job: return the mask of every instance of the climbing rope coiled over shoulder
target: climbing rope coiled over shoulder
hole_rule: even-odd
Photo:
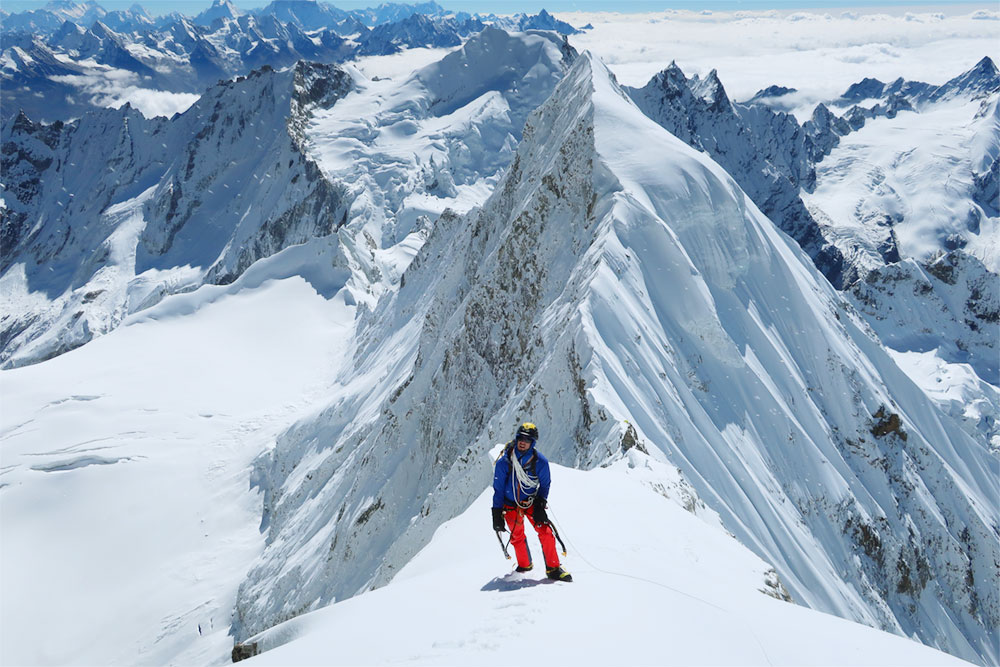
[[[521,465],[515,452],[516,446],[512,448],[510,456],[513,474],[511,475],[513,498],[520,508],[526,509],[533,504],[534,498],[538,491],[540,484],[538,477],[530,475]],[[528,498],[525,503],[518,499],[522,497]]]

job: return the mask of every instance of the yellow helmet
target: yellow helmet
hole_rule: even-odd
[[[516,434],[516,439],[528,439],[534,442],[538,440],[538,430],[535,424],[530,422],[523,422],[520,426]]]

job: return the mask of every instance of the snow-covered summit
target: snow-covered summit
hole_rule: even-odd
[[[352,343],[353,362],[325,410],[289,429],[257,466],[256,481],[265,494],[267,547],[241,588],[234,630],[240,641],[284,619],[385,583],[429,540],[436,526],[464,511],[490,481],[484,454],[520,419],[532,418],[546,435],[546,452],[557,462],[591,468],[636,445],[683,471],[678,484],[721,516],[725,528],[776,569],[794,599],[804,604],[922,639],[958,655],[991,659],[990,632],[1000,614],[992,565],[1000,552],[994,532],[995,461],[986,449],[930,403],[893,362],[859,317],[820,276],[807,257],[766,219],[718,164],[666,132],[634,106],[599,59],[585,53],[527,122],[522,142],[502,181],[479,210],[441,216],[395,291],[362,319]]]
[[[671,473],[667,466],[633,448],[608,466],[585,472],[553,465],[553,507],[570,553],[562,560],[575,576],[572,584],[546,582],[540,562],[526,575],[511,573],[486,523],[491,491],[481,494],[463,514],[439,527],[429,544],[387,586],[279,625],[237,647],[234,656],[260,653],[246,665],[389,663],[479,665],[506,664],[522,653],[541,663],[584,665],[644,664],[675,665],[730,664],[734,665],[819,664],[862,665],[966,664],[955,658],[913,642],[784,602],[773,570],[710,522],[705,522],[676,503],[664,483]],[[434,613],[413,613],[431,601]],[[383,641],[386,626],[393,628],[391,642]],[[532,552],[539,554],[537,543],[529,536]],[[615,502],[593,502],[602,496]]]
[[[395,23],[383,24],[375,27],[359,40],[359,55],[387,55],[398,52],[408,45],[421,44],[430,47],[453,47],[461,44],[463,35],[468,36],[470,32],[478,32],[484,25],[476,21],[459,24],[450,19],[434,20],[422,14],[414,14]]]
[[[219,20],[223,21],[236,19],[243,14],[230,0],[213,0],[212,5],[192,19],[194,23],[206,26],[211,26],[214,21]]]
[[[570,35],[582,32],[569,24],[557,19],[543,8],[537,15],[530,15],[523,13],[516,14],[512,16],[504,16],[488,15],[481,18],[498,28],[510,31],[542,30],[558,32],[563,35]]]

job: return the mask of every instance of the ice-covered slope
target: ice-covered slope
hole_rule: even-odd
[[[996,93],[988,100],[960,97],[928,106],[919,111],[902,111],[893,118],[879,118],[841,139],[838,147],[818,165],[816,190],[802,197],[824,226],[824,233],[862,273],[886,264],[879,248],[890,238],[900,255],[922,262],[933,260],[935,253],[963,248],[982,262],[993,273],[1000,271],[1000,252],[995,241],[1000,221],[995,210],[976,203],[974,176],[988,172],[997,155],[1000,138]]]
[[[357,276],[355,298],[373,304],[385,289],[395,285],[434,220],[446,209],[463,212],[482,204],[512,159],[526,116],[549,96],[576,56],[575,51],[554,35],[542,33],[509,34],[489,27],[440,60],[401,77],[367,77],[353,69],[354,90],[330,109],[318,110],[304,129],[309,152],[329,181],[344,184],[351,204],[347,215],[350,231],[359,238],[352,265]]]
[[[242,652],[262,651],[246,665],[352,665],[357,664],[506,665],[526,654],[540,664],[603,665],[941,665],[966,663],[917,643],[773,599],[773,570],[729,536],[662,496],[660,486],[671,470],[634,448],[609,467],[584,472],[554,465],[552,503],[560,531],[570,546],[564,564],[575,576],[572,584],[546,582],[540,566],[527,575],[511,574],[487,523],[492,491],[483,492],[464,514],[438,528],[431,542],[387,586],[280,625],[249,641]],[[529,546],[538,555],[538,542],[529,536]]]
[[[427,542],[436,526],[464,510],[490,481],[481,457],[520,419],[534,419],[546,435],[546,449],[558,463],[594,467],[628,445],[641,446],[674,464],[737,539],[775,566],[797,602],[907,635],[973,660],[991,662],[997,657],[990,638],[1000,616],[995,562],[999,557],[996,458],[945,415],[901,372],[860,318],[819,274],[805,254],[764,217],[723,170],[651,121],[623,94],[604,65],[589,56],[580,58],[552,96],[528,120],[522,142],[503,180],[481,209],[463,217],[443,214],[403,278],[401,288],[362,321],[352,357],[325,412],[295,425],[259,463],[258,481],[265,494],[266,549],[241,588],[234,631],[242,640],[275,623],[387,581]]]

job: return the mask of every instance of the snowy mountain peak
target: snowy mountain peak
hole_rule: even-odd
[[[244,14],[229,0],[214,0],[211,6],[196,16],[192,21],[197,24],[208,26],[217,20],[235,20]]]
[[[844,100],[855,101],[860,101],[871,98],[876,98],[881,96],[884,90],[886,84],[875,78],[867,77],[860,81],[851,85],[840,98]]]
[[[998,72],[997,66],[989,56],[984,56],[979,62],[974,69],[977,70],[982,70],[986,76],[995,76]]]
[[[102,16],[107,12],[94,0],[87,0],[84,2],[76,2],[73,0],[51,0],[44,6],[44,10],[51,12],[65,19],[84,19],[88,17],[97,17]]]
[[[437,115],[449,114],[490,90],[505,89],[538,66],[535,76],[542,76],[546,79],[560,78],[576,57],[575,50],[566,47],[561,38],[549,33],[532,33],[526,36],[508,33],[488,25],[483,31],[472,37],[460,48],[414,74],[435,96],[430,102],[430,110]],[[544,86],[523,86],[514,88],[510,93],[521,102],[516,105],[525,114],[542,102],[551,88]]]
[[[695,96],[709,104],[709,108],[715,110],[721,109],[729,104],[729,100],[721,83],[718,77],[717,70],[713,69],[704,79],[700,80],[696,75],[691,82],[691,88]]]
[[[975,66],[968,71],[948,81],[930,95],[931,101],[952,96],[963,96],[972,99],[980,99],[1000,91],[1000,73],[991,58],[987,57],[982,58]]]
[[[65,21],[56,32],[52,35],[52,42],[56,44],[62,44],[66,39],[85,34],[88,30],[72,21]]]
[[[683,72],[675,61],[671,61],[670,65],[665,69],[653,76],[652,81],[657,83],[664,91],[667,95],[678,95],[684,90],[688,90],[687,80]]]

